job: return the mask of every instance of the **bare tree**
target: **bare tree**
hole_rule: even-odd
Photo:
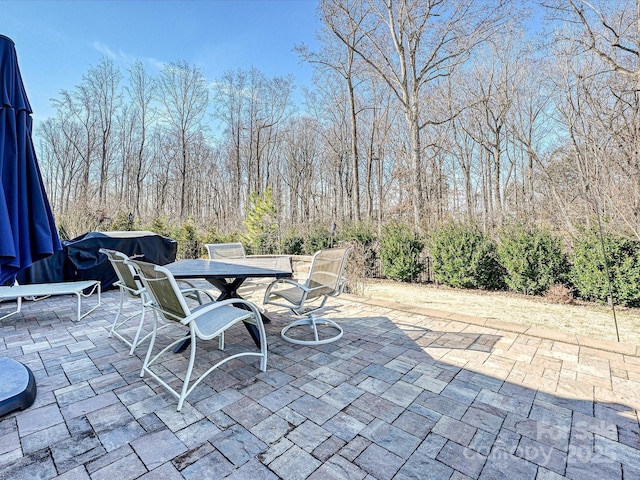
[[[132,171],[132,161],[135,155],[134,153],[135,149],[134,141],[136,127],[136,123],[132,108],[125,104],[118,113],[114,121],[114,145],[113,150],[114,162],[112,166],[113,173],[113,193],[111,201],[120,207],[131,211],[135,202],[132,198],[132,192],[135,188],[135,182]],[[138,209],[135,214],[139,214]]]
[[[231,186],[235,193],[232,202],[238,212],[252,191],[263,192],[272,181],[277,165],[272,165],[277,160],[280,126],[291,113],[294,86],[292,77],[280,77],[268,78],[261,72],[254,68],[247,71],[241,69],[225,72],[221,81],[217,82],[215,88],[215,113],[217,118],[221,120],[224,128],[223,141],[228,153],[229,166],[234,174]]]
[[[202,73],[197,67],[187,65],[184,61],[167,65],[163,68],[159,80],[160,97],[163,107],[163,118],[169,127],[169,133],[176,137],[173,164],[177,169],[179,202],[178,211],[181,218],[185,218],[188,208],[188,180],[192,164],[190,154],[191,143],[204,128],[202,121],[205,115],[209,103],[208,90],[208,85]]]
[[[109,57],[103,56],[99,61],[97,66],[90,68],[88,73],[83,79],[83,85],[93,104],[92,112],[95,116],[95,124],[98,135],[99,151],[98,149],[99,159],[98,163],[99,169],[98,200],[98,205],[102,206],[106,201],[109,175],[109,168],[112,161],[111,149],[113,148],[112,139],[112,126],[115,119],[115,115],[120,106],[121,100],[121,93],[119,88],[121,77],[120,72]]]
[[[221,80],[216,83],[214,108],[216,117],[222,122],[224,129],[223,135],[229,163],[229,170],[232,174],[230,186],[232,194],[229,208],[235,211],[240,211],[241,200],[243,191],[242,186],[244,182],[244,172],[242,160],[242,132],[245,127],[243,123],[245,119],[243,115],[245,100],[244,92],[247,81],[247,73],[242,70],[225,72]]]
[[[297,225],[313,221],[311,214],[311,206],[314,195],[314,180],[318,166],[320,153],[318,129],[319,125],[311,117],[303,117],[289,120],[283,139],[284,159],[279,174],[286,186],[285,199],[283,213],[288,215],[287,219],[293,224]]]
[[[356,64],[356,59],[355,47],[365,38],[356,24],[357,19],[363,18],[363,12],[353,15],[334,17],[331,2],[322,2],[320,10],[326,29],[321,32],[319,36],[324,48],[318,52],[311,52],[306,45],[299,45],[296,49],[305,60],[315,65],[326,74],[327,69],[341,77],[344,81],[348,103],[350,126],[350,146],[351,168],[353,179],[350,193],[352,210],[356,221],[361,221],[360,180],[360,165],[358,123],[358,114],[361,108],[357,104],[356,87],[362,80],[357,77],[362,71]],[[356,10],[366,8],[364,2],[353,2],[346,8]]]
[[[551,18],[564,24],[566,28],[557,32],[558,44],[557,53],[564,70],[565,99],[562,105],[562,111],[569,130],[575,158],[578,164],[584,195],[599,213],[603,212],[622,221],[636,236],[640,235],[640,219],[637,212],[640,207],[640,68],[639,60],[640,28],[640,1],[613,3],[599,0],[551,0],[542,2],[547,8]]]
[[[141,62],[136,62],[129,70],[129,83],[127,90],[131,107],[131,121],[135,128],[134,134],[135,149],[131,163],[131,180],[133,184],[133,202],[136,215],[140,216],[140,200],[142,193],[143,183],[149,167],[150,157],[148,142],[148,131],[153,125],[157,118],[157,112],[153,107],[157,92],[157,82],[149,75]]]
[[[487,41],[487,49],[473,59],[471,67],[461,79],[457,87],[464,92],[464,100],[469,105],[457,107],[465,110],[464,121],[458,122],[465,134],[471,137],[481,150],[480,158],[485,161],[482,169],[485,173],[485,186],[488,190],[484,192],[486,217],[491,219],[492,227],[500,224],[504,211],[505,193],[512,178],[515,165],[512,158],[507,158],[512,135],[508,117],[513,110],[517,89],[522,80],[521,76],[525,69],[519,58],[522,52],[517,46],[522,42],[504,35],[499,44]]]
[[[352,204],[350,200],[353,178],[349,156],[349,147],[350,131],[349,124],[348,103],[345,90],[341,87],[341,77],[330,70],[327,75],[316,79],[316,92],[307,92],[306,99],[307,107],[312,113],[319,125],[324,126],[318,130],[323,146],[321,153],[321,160],[314,176],[319,180],[316,193],[320,199],[324,198],[324,215],[333,221],[351,218]]]
[[[250,80],[247,93],[248,99],[247,123],[249,127],[246,133],[248,188],[247,194],[254,192],[264,192],[270,182],[271,164],[275,158],[274,152],[279,141],[278,135],[280,124],[290,115],[293,90],[293,77],[275,77],[268,80],[261,72],[254,68],[249,75]]]
[[[44,179],[47,183],[47,190],[51,200],[52,209],[57,213],[65,214],[69,209],[72,198],[73,186],[78,180],[82,164],[82,157],[75,145],[71,140],[72,136],[65,130],[57,118],[49,118],[38,127],[38,134],[41,139],[39,146],[41,162],[47,167],[43,172]]]
[[[556,76],[550,60],[533,52],[520,54],[520,79],[516,88],[513,107],[509,113],[509,123],[519,150],[524,160],[522,184],[525,214],[533,218],[544,217],[551,211],[540,208],[536,195],[539,191],[536,180],[548,178],[546,168],[548,159],[559,143],[562,143],[563,131],[559,131],[555,117],[554,99],[556,95],[552,78]],[[562,204],[557,207],[565,211],[566,205]]]
[[[392,108],[393,101],[391,92],[385,86],[383,82],[376,77],[368,78],[367,87],[362,96],[362,104],[368,106],[361,113],[361,142],[366,153],[366,166],[363,179],[366,201],[366,218],[376,219],[378,228],[381,231],[384,214],[384,208],[385,166],[392,161],[387,155],[387,146],[390,142],[392,128],[398,114],[396,109]]]
[[[81,164],[79,177],[75,183],[75,191],[70,193],[78,203],[79,207],[85,211],[89,208],[89,201],[93,196],[91,178],[98,141],[96,127],[96,118],[93,112],[93,103],[90,93],[86,87],[80,85],[73,91],[62,90],[60,94],[62,99],[51,100],[57,111],[58,126],[62,131],[66,141],[71,145],[74,151],[81,159]]]
[[[454,69],[468,58],[474,48],[494,33],[509,13],[505,1],[496,0],[479,3],[471,0],[435,0],[426,2],[422,0],[366,0],[367,8],[359,8],[347,0],[324,0],[323,5],[324,17],[345,44],[350,44],[342,25],[356,28],[363,39],[356,45],[352,45],[353,50],[392,90],[403,111],[406,121],[409,140],[412,175],[412,197],[413,217],[416,227],[420,224],[422,209],[426,201],[423,183],[421,131],[429,124],[437,124],[447,120],[427,111],[424,104],[424,88],[451,74]],[[348,23],[345,18],[353,19]]]

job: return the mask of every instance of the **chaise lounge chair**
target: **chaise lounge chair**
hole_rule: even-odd
[[[17,303],[17,309],[1,317],[0,320],[7,318],[20,312],[23,298],[31,298],[37,301],[53,296],[62,295],[76,295],[77,299],[77,322],[95,310],[101,303],[101,286],[99,281],[95,280],[80,281],[8,286],[0,286],[0,301],[5,300],[15,300]],[[82,298],[87,298],[94,294],[97,291],[97,304],[81,315]],[[83,292],[88,289],[88,293]]]

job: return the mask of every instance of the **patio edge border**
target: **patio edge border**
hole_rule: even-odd
[[[354,302],[376,306],[390,308],[410,313],[418,314],[490,328],[498,329],[512,333],[527,335],[539,338],[562,342],[614,353],[640,357],[640,346],[632,344],[589,337],[584,335],[567,333],[556,330],[503,321],[493,318],[486,318],[461,314],[409,305],[398,302],[378,299],[344,293],[344,297]]]

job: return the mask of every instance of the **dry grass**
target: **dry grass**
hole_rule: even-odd
[[[363,286],[362,296],[395,301],[412,305],[422,305],[426,308],[481,317],[558,330],[567,333],[579,334],[602,339],[616,341],[616,332],[612,312],[609,307],[577,301],[572,304],[562,304],[554,303],[542,297],[533,297],[510,293],[461,290],[440,286],[417,284],[410,284],[388,281],[375,281],[368,279]],[[616,314],[621,342],[640,345],[640,309],[616,307]]]

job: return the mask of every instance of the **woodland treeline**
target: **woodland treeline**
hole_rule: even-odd
[[[317,13],[321,21],[318,48],[295,45],[301,59],[315,66],[315,85],[301,89],[290,76],[269,77],[255,68],[237,68],[217,78],[205,78],[199,67],[177,60],[156,73],[139,61],[125,69],[106,56],[88,70],[78,84],[51,100],[57,114],[37,126],[38,154],[47,190],[59,225],[76,234],[102,228],[130,211],[139,226],[161,217],[178,224],[189,219],[199,228],[228,232],[243,230],[248,199],[269,191],[276,208],[274,222],[282,229],[370,222],[378,231],[390,221],[403,221],[419,232],[428,232],[445,219],[473,220],[489,232],[514,219],[548,226],[566,235],[600,217],[606,228],[640,240],[640,150],[640,74],[638,68],[639,28],[637,1],[549,0],[535,6],[507,0],[320,0]]]

